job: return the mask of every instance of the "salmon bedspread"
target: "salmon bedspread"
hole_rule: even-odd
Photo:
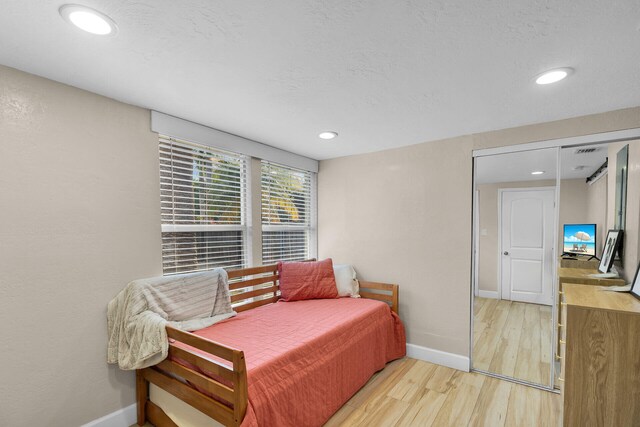
[[[403,357],[406,352],[405,331],[400,319],[385,303],[369,299],[339,298],[275,303],[242,312],[237,316],[193,333],[206,338],[244,351],[248,375],[248,409],[241,426],[297,426],[321,426],[354,394],[363,386],[374,373],[382,369],[387,362]]]

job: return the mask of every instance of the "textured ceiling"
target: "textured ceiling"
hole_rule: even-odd
[[[636,0],[510,0],[494,1],[444,0],[364,1],[360,0],[222,1],[207,0],[169,1],[90,0],[81,2],[111,16],[120,27],[117,37],[103,38],[83,33],[63,21],[56,11],[62,2],[46,0],[2,0],[0,16],[0,63],[136,105],[157,110],[318,159],[373,151],[449,137],[594,113],[640,105],[640,2]],[[573,66],[577,73],[562,83],[541,87],[534,84],[533,77],[540,72],[560,66]],[[316,138],[321,130],[336,130],[341,136],[329,142]]]

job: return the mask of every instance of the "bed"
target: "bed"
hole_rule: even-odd
[[[215,420],[225,426],[290,425],[321,425],[378,371],[388,362],[406,355],[404,329],[398,317],[398,285],[360,281],[360,298],[347,298],[285,302],[279,301],[277,265],[229,271],[231,299],[238,316],[192,333],[166,327],[170,339],[169,357],[157,365],[136,372],[138,424],[150,423],[158,427],[183,425],[178,414],[190,411],[208,420],[208,426]]]

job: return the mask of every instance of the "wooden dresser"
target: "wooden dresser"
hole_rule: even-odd
[[[561,329],[562,337],[560,352],[563,379],[561,386],[564,402],[564,426],[640,426],[640,301],[628,293],[603,292],[599,287],[565,283],[562,305]]]
[[[564,284],[571,283],[576,283],[585,285],[602,286],[625,286],[625,281],[620,278],[601,278],[593,277],[593,275],[601,273],[597,269],[597,264],[595,268],[574,268],[562,267],[558,268],[558,287],[559,291],[558,295],[557,314],[557,318],[560,319],[560,308],[561,310],[560,297],[564,290]],[[561,333],[558,330],[558,342],[556,345],[559,349]],[[577,265],[575,260],[571,260],[572,265]]]

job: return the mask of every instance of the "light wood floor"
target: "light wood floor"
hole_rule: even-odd
[[[560,395],[500,380],[474,373],[467,373],[413,359],[405,358],[388,364],[386,368],[373,376],[369,382],[344,405],[327,423],[325,427],[347,426],[351,427],[402,426],[484,426],[489,427],[514,426],[558,427],[562,425]]]
[[[496,379],[478,373],[467,373],[413,359],[406,358],[392,363],[377,374],[329,420],[325,427],[346,426],[425,426],[485,426],[489,427],[512,426],[562,426],[560,395]]]
[[[549,385],[550,380],[552,337],[552,321],[551,306],[475,297],[474,302],[474,335],[473,368],[504,375],[539,384]]]

